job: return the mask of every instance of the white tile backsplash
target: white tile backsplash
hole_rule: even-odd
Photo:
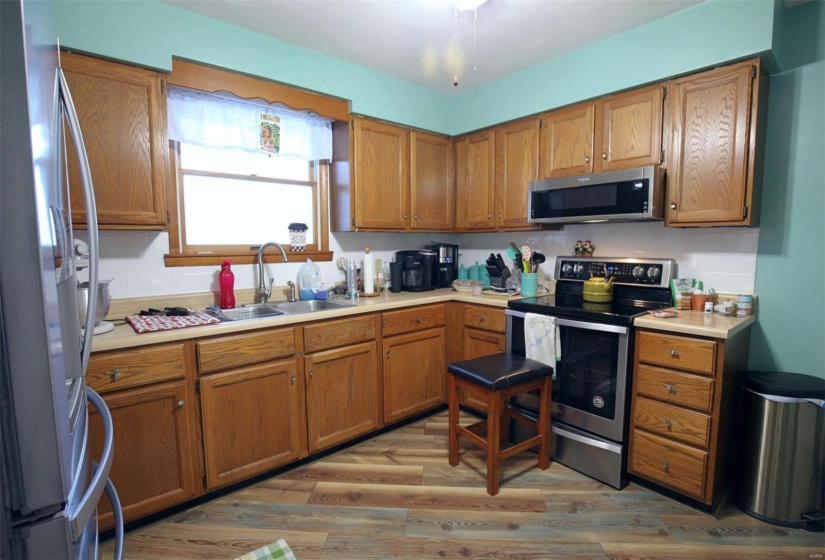
[[[661,222],[571,225],[558,232],[535,232],[463,234],[350,233],[332,233],[329,246],[335,256],[333,262],[318,263],[325,286],[345,278],[335,263],[339,257],[362,259],[364,247],[369,246],[376,258],[389,262],[397,250],[420,248],[436,240],[460,244],[460,262],[467,266],[484,262],[491,252],[501,253],[507,262],[506,251],[510,240],[521,246],[535,238],[535,247],[546,255],[548,260],[541,268],[546,277],[552,277],[554,258],[559,255],[572,255],[576,240],[589,240],[597,246],[594,256],[669,257],[677,260],[677,276],[701,279],[705,285],[722,292],[750,293],[754,291],[759,230],[743,228],[713,228],[683,229],[665,228]],[[219,266],[165,268],[162,256],[170,251],[167,232],[105,231],[100,233],[101,278],[113,279],[110,289],[113,298],[137,297],[218,290],[217,277]],[[266,264],[267,276],[274,275],[276,285],[285,285],[287,281],[296,279],[301,263]],[[254,288],[258,282],[256,266],[251,265],[233,265],[236,288]],[[85,231],[75,235],[85,241]],[[85,271],[81,271],[78,279],[85,280]]]

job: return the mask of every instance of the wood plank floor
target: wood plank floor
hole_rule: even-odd
[[[761,523],[727,504],[715,519],[632,484],[620,492],[554,462],[547,471],[538,470],[534,453],[521,454],[503,463],[502,491],[494,498],[486,493],[484,454],[464,440],[460,466],[450,467],[447,460],[447,415],[445,411],[272,479],[173,516],[127,535],[124,557],[130,559],[231,559],[283,537],[300,560],[472,558],[503,559],[566,559],[570,558],[617,559],[820,559],[825,551],[825,535]],[[111,555],[111,542],[104,546],[104,557]],[[477,419],[463,414],[462,423],[471,423]]]

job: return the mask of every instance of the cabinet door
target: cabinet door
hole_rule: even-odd
[[[672,144],[668,158],[667,225],[746,225],[751,222],[746,216],[747,197],[750,184],[748,173],[751,104],[754,64],[749,62],[673,81],[669,104]]]
[[[493,131],[487,131],[472,135],[463,140],[462,153],[457,157],[456,166],[462,165],[461,181],[457,186],[457,219],[459,228],[467,230],[488,229],[493,229],[495,224],[493,216],[494,208],[494,190],[495,136]]]
[[[305,357],[305,370],[307,378],[307,390],[306,395],[309,441],[310,451],[314,452],[349,440],[378,428],[380,424],[380,399],[376,344],[369,342],[338,349],[311,354]]]
[[[589,103],[547,113],[542,118],[543,125],[541,130],[539,162],[541,179],[589,173],[593,172],[593,161],[594,104]]]
[[[302,457],[306,455],[306,432],[303,401],[303,379],[297,375],[297,366],[295,358],[203,377],[200,381],[204,448],[206,463],[207,486],[212,489],[245,479]]]
[[[368,120],[356,118],[354,122],[354,171],[355,179],[354,201],[355,227],[379,229],[405,229],[408,222],[408,186],[409,174],[408,131],[400,127]]]
[[[595,159],[595,171],[604,171],[658,164],[662,162],[662,130],[664,86],[657,85],[609,97],[596,104]]]
[[[533,118],[498,127],[496,131],[495,189],[496,193],[496,227],[501,228],[519,228],[532,227],[533,224],[528,223],[527,206],[529,182],[537,180],[538,166],[539,119]]]
[[[490,332],[472,328],[465,328],[463,344],[464,360],[472,359],[497,353],[504,352],[506,345],[505,334]],[[486,401],[478,400],[472,395],[461,390],[461,400],[462,404],[469,406],[479,411],[486,413],[487,407]]]
[[[151,229],[165,229],[167,222],[167,175],[169,171],[166,118],[166,100],[163,91],[163,78],[157,73],[120,64],[68,53],[61,53],[61,61],[77,112],[87,151],[93,183],[100,228],[125,229],[135,226]],[[85,226],[86,216],[79,170],[72,141],[67,141],[70,195],[73,223]]]
[[[383,342],[384,402],[384,417],[386,424],[444,403],[446,398],[446,384],[445,331],[443,327],[386,338]]]
[[[199,486],[195,472],[197,446],[190,427],[190,410],[194,404],[186,401],[184,381],[174,383],[152,386],[107,395],[105,399],[113,418],[115,448],[114,460],[110,476],[117,490],[122,505],[125,520],[129,521],[163,509],[198,495]],[[104,436],[99,414],[90,406],[89,446],[93,457],[99,457],[102,451]],[[101,529],[113,527],[113,518],[108,500],[102,500],[98,509]]]
[[[411,229],[434,230],[451,230],[454,223],[454,195],[452,171],[453,158],[452,151],[452,142],[449,138],[413,131],[411,136],[410,196],[412,219],[410,223]]]

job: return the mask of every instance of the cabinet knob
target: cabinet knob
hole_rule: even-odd
[[[114,368],[113,372],[110,375],[110,376],[113,382],[114,381],[121,377],[121,373],[118,368]]]
[[[391,357],[390,356],[390,350],[387,350],[386,355],[387,358]]]
[[[499,213],[498,217],[500,220],[503,216],[503,214],[501,213]]]
[[[488,213],[488,219],[492,218],[492,214]]]
[[[607,160],[607,153],[605,152],[602,153],[602,158],[603,160]]]
[[[486,317],[484,316],[480,316],[479,318],[479,322],[482,323],[486,320]]]
[[[670,207],[670,208],[675,210],[677,207],[677,206],[676,202],[671,202]]]
[[[665,387],[668,392],[671,393],[675,394],[676,393],[676,389],[675,385],[671,384],[665,384]]]
[[[668,472],[669,468],[669,464],[667,460],[662,460],[662,468],[664,472]]]
[[[177,407],[180,408],[182,408],[185,404],[185,400],[179,400],[177,403]]]
[[[296,375],[292,375],[290,379],[291,384],[293,384],[297,381],[297,377]]]
[[[677,350],[671,349],[669,352],[670,356],[675,357],[679,357],[679,354]]]
[[[407,217],[407,213],[404,213],[403,216],[403,217],[406,221]]]
[[[672,426],[670,420],[667,418],[664,419],[664,424],[667,429],[670,430]]]
[[[414,320],[415,323],[417,324],[421,324],[422,320],[420,317],[416,317]]]
[[[309,374],[310,378],[314,376],[314,369],[310,369],[309,372]]]
[[[589,156],[585,156],[585,163],[590,163],[590,158]]]

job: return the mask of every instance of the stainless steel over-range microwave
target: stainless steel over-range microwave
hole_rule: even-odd
[[[657,166],[647,166],[636,168],[537,181],[529,183],[528,202],[529,222],[560,224],[605,222],[610,221],[646,221],[663,219],[664,169]]]

